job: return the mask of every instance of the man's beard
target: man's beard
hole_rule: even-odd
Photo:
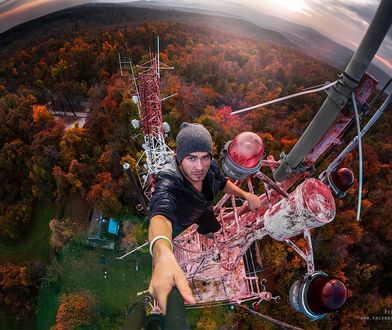
[[[189,173],[185,171],[183,167],[181,166],[180,168],[182,173],[188,181],[194,182],[198,182],[203,181],[206,176],[208,171],[194,171]]]

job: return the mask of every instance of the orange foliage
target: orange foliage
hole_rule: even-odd
[[[90,325],[96,316],[97,312],[97,300],[92,294],[87,291],[82,292],[72,293],[61,296],[60,300],[60,304],[57,313],[56,319],[56,323],[54,327],[57,330],[65,330],[77,328],[77,327]]]
[[[12,325],[16,328],[33,328],[33,325],[28,324],[28,319],[35,316],[34,312],[36,305],[35,296],[39,290],[40,284],[37,278],[41,278],[44,274],[45,269],[39,264],[16,265],[14,264],[0,264],[0,304],[2,312],[14,315],[18,323]],[[19,323],[24,323],[23,325]]]
[[[240,116],[236,115],[231,115],[232,108],[228,106],[221,107],[216,113],[215,116],[216,119],[221,125],[223,132],[224,139],[230,138],[234,138],[238,134],[243,131],[246,131],[249,127],[242,121]]]
[[[291,148],[295,145],[298,140],[298,138],[291,138],[293,139],[285,138],[285,137],[281,139],[281,143],[282,143],[284,148]]]
[[[100,173],[96,176],[96,182],[92,185],[90,190],[87,195],[87,199],[92,205],[96,205],[98,207],[103,211],[105,215],[117,215],[121,209],[121,205],[118,199],[119,189],[119,183],[112,179],[111,173],[104,172]]]
[[[54,122],[54,118],[53,116],[44,105],[33,105],[33,120],[36,125],[43,128],[50,125],[52,126]]]

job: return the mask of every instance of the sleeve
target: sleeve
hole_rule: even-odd
[[[169,175],[161,172],[156,175],[155,181],[155,190],[150,201],[149,206],[149,219],[156,215],[162,215],[169,219],[172,223],[177,224],[176,210],[177,208],[177,202],[175,190],[175,180]]]
[[[228,178],[221,173],[221,178],[222,178],[220,186],[220,191],[221,191],[225,188]]]

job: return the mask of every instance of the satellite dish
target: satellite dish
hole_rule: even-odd
[[[135,129],[139,128],[140,124],[139,125],[139,120],[135,119],[134,118],[131,122],[132,125],[134,129]]]
[[[132,101],[136,104],[140,103],[139,102],[139,97],[137,95],[133,95],[132,97]]]
[[[165,134],[166,132],[166,134],[170,132],[170,126],[167,122],[163,122],[163,129]]]

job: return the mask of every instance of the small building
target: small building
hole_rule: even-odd
[[[114,249],[116,240],[119,232],[119,225],[118,221],[112,218],[107,218],[103,216],[102,210],[94,208],[91,218],[91,220],[88,232],[88,236],[87,240],[89,245],[95,247],[99,247],[107,249]]]
[[[112,234],[116,236],[118,235],[119,227],[119,225],[117,221],[112,218],[109,218],[108,231],[109,234]]]

